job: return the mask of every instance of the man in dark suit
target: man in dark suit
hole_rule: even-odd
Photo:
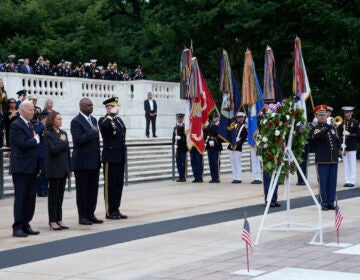
[[[82,98],[79,103],[80,109],[80,113],[71,120],[71,131],[73,142],[73,152],[72,156],[73,164],[73,170],[75,175],[76,187],[76,196],[79,218],[79,224],[84,225],[90,225],[94,223],[103,223],[103,221],[96,218],[94,214],[96,208],[99,182],[100,160],[100,154],[99,131],[96,118],[95,118],[90,115],[93,111],[93,102],[88,98]]]
[[[144,106],[146,121],[146,137],[150,138],[149,137],[149,132],[150,122],[151,120],[152,131],[153,137],[157,137],[156,134],[156,123],[157,109],[157,105],[156,101],[152,99],[152,92],[148,92],[148,100],[147,98],[144,102]]]
[[[106,115],[99,120],[99,125],[103,140],[103,147],[102,158],[104,166],[104,193],[106,213],[106,219],[125,219],[128,217],[119,211],[122,196],[124,177],[124,168],[126,160],[126,147],[125,143],[126,127],[119,115],[118,97],[114,97],[108,99],[103,102],[106,108]]]
[[[37,147],[40,141],[39,135],[34,132],[31,122],[30,122],[34,114],[34,104],[30,101],[23,101],[19,106],[20,117],[11,123],[10,132],[11,154],[11,169],[15,192],[14,201],[14,214],[13,235],[15,237],[26,237],[29,235],[35,235],[39,234],[39,231],[34,231],[29,224],[33,217],[35,209],[36,199],[36,177],[38,170],[38,152]]]
[[[19,68],[19,72],[25,74],[34,74],[34,72],[33,67],[29,65],[29,59],[27,58],[24,59],[24,64]]]

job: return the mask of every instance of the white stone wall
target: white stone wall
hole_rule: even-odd
[[[17,98],[16,92],[23,89],[27,90],[29,94],[37,94],[39,98],[38,101],[38,106],[42,108],[46,100],[50,98],[54,100],[54,109],[62,114],[63,120],[63,129],[69,132],[70,124],[71,119],[79,112],[79,102],[81,98],[88,97],[92,99],[94,104],[94,110],[93,115],[98,118],[106,113],[102,102],[106,99],[115,96],[119,97],[120,105],[120,114],[124,121],[127,127],[127,138],[141,138],[145,137],[145,120],[143,103],[146,98],[149,91],[153,92],[153,98],[158,102],[157,135],[160,137],[170,137],[174,126],[176,122],[176,113],[185,112],[185,101],[180,99],[180,92],[179,83],[161,82],[148,80],[126,81],[115,81],[84,79],[22,74],[14,73],[0,73],[0,78],[4,81],[5,87],[9,97]]]

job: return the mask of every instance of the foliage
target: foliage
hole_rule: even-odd
[[[279,103],[273,106],[269,106],[269,112],[261,118],[260,125],[261,129],[257,141],[257,151],[260,156],[261,154],[264,169],[270,174],[277,170],[280,165],[283,164],[281,171],[282,174],[286,175],[289,173],[294,174],[296,170],[295,162],[291,161],[289,156],[286,152],[292,124],[294,124],[294,128],[292,138],[292,145],[291,150],[299,164],[302,162],[302,155],[309,131],[303,116],[304,110],[297,107],[293,99],[290,98],[285,100],[282,104]]]

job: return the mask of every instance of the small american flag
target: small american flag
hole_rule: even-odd
[[[242,240],[245,241],[246,244],[251,248],[252,248],[252,242],[251,238],[250,229],[249,223],[245,217],[244,222],[244,224],[242,234]]]
[[[338,231],[343,220],[343,216],[342,213],[337,204],[336,203],[335,212],[335,229]]]

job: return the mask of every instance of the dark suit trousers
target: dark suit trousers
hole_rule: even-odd
[[[32,174],[16,173],[12,175],[14,186],[15,193],[14,200],[14,223],[12,227],[14,231],[21,229],[29,224],[33,217],[35,209],[36,199],[36,173]]]
[[[264,170],[263,171],[263,182],[264,186],[265,202],[267,202],[267,196],[270,189],[271,177],[273,175],[271,175],[267,172]],[[271,202],[277,202],[278,196],[277,194],[278,190],[278,182],[275,187],[275,189],[272,197]]]
[[[66,181],[66,176],[62,177],[64,178],[50,178],[48,179],[49,183],[48,198],[48,206],[49,222],[55,222],[62,221],[62,208],[64,193]]]
[[[108,215],[118,214],[121,202],[123,188],[124,178],[124,163],[116,163],[106,162],[104,166],[104,175],[105,181],[104,194],[106,213]]]
[[[151,121],[152,133],[154,137],[156,134],[156,116],[150,117],[152,116],[147,116],[146,119],[146,136],[149,136],[149,134],[150,123]]]
[[[94,170],[80,170],[74,171],[76,184],[76,198],[79,218],[92,218],[96,209],[98,192],[99,180],[99,169]]]

